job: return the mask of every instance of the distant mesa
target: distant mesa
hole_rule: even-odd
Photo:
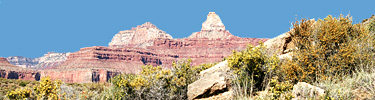
[[[11,56],[6,58],[11,64],[22,67],[23,68],[32,68],[36,66],[39,62],[39,59],[37,58],[30,58],[19,56]]]
[[[18,68],[18,66],[12,65],[6,58],[2,57],[0,57],[0,67],[13,67]]]
[[[46,54],[44,54],[44,56],[37,58],[30,58],[19,56],[12,56],[5,58],[12,64],[23,68],[40,69],[51,69],[58,66],[64,62],[66,60],[70,53],[61,53],[49,52]]]

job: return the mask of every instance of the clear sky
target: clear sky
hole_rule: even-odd
[[[358,0],[344,1],[324,0],[320,1],[316,0],[297,0],[293,1],[289,0],[248,0],[244,1],[234,0],[228,0],[224,1],[216,0],[137,0],[0,0],[0,57],[17,56],[23,56],[33,58],[42,56],[48,52],[75,52],[84,47],[99,46],[107,46],[111,39],[118,31],[130,29],[146,22],[150,22],[154,24],[160,29],[170,34],[175,38],[182,38],[187,37],[194,32],[200,31],[202,23],[206,20],[206,17],[209,12],[215,12],[219,15],[227,29],[235,36],[257,38],[273,38],[289,30],[292,22],[302,18],[323,18],[329,15],[338,16],[341,14],[345,15],[349,14],[353,17],[353,21],[357,23],[375,14],[374,0],[362,1]]]

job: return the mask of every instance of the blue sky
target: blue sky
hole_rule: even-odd
[[[187,37],[194,32],[200,31],[201,25],[206,19],[208,12],[216,12],[221,18],[226,27],[234,36],[257,38],[272,38],[289,30],[292,22],[302,18],[323,18],[329,15],[338,16],[341,14],[346,15],[350,13],[355,23],[361,22],[364,19],[368,18],[375,13],[374,0],[362,1],[340,1],[326,0],[319,1],[315,0],[311,1],[295,0],[296,1],[286,0],[269,1],[263,0],[249,0],[245,1],[233,0],[222,1],[218,0],[188,0],[186,1],[174,0],[84,0],[0,0],[0,57],[17,56],[23,56],[33,58],[39,57],[48,52],[75,52],[84,47],[99,46],[107,46],[115,34],[119,31],[126,30],[149,21],[175,38],[180,38]]]

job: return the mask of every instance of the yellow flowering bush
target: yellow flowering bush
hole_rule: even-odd
[[[277,100],[281,98],[284,98],[288,100],[292,100],[290,99],[294,97],[292,95],[291,93],[292,87],[293,89],[293,84],[288,81],[283,82],[279,82],[277,77],[274,77],[270,82],[269,86],[270,86],[269,90],[272,94],[272,99]]]
[[[292,80],[293,82],[302,81],[311,83],[318,79],[326,79],[339,78],[343,76],[347,75],[354,71],[355,67],[368,62],[373,62],[370,60],[373,56],[372,51],[374,44],[372,37],[366,29],[362,24],[352,24],[351,17],[345,17],[341,15],[341,16],[337,18],[330,16],[323,19],[319,19],[318,21],[302,19],[301,21],[298,21],[293,24],[293,28],[291,33],[292,41],[296,46],[298,50],[294,52],[294,56],[292,60],[286,61],[286,63],[282,65],[283,72],[285,75],[284,80]]]
[[[27,88],[23,89],[17,89],[14,91],[10,91],[5,95],[10,99],[17,99],[17,100],[26,98],[30,98],[32,96],[32,92],[31,89]]]
[[[61,87],[61,82],[62,84],[61,80],[52,81],[49,77],[44,77],[46,78],[42,78],[39,85],[34,87],[34,89],[36,97],[38,100],[43,99],[53,99],[55,100],[63,98],[63,97],[65,93],[60,93]]]

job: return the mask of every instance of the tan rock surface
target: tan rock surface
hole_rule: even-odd
[[[232,93],[227,91],[231,90],[230,89],[230,80],[228,74],[229,76],[229,68],[227,68],[227,61],[224,61],[200,73],[201,75],[200,79],[188,85],[188,89],[187,96],[188,94],[188,99],[193,99],[212,98],[217,98],[222,97],[223,93],[227,93],[223,97],[227,98],[229,93],[230,94]],[[212,96],[216,96],[217,97],[212,97]]]
[[[276,54],[279,58],[281,60],[285,59],[289,59],[293,56],[292,55],[291,51],[296,50],[296,48],[292,41],[292,39],[290,33],[291,32],[286,32],[274,38],[270,39],[263,43],[266,48],[266,52],[271,55]]]

